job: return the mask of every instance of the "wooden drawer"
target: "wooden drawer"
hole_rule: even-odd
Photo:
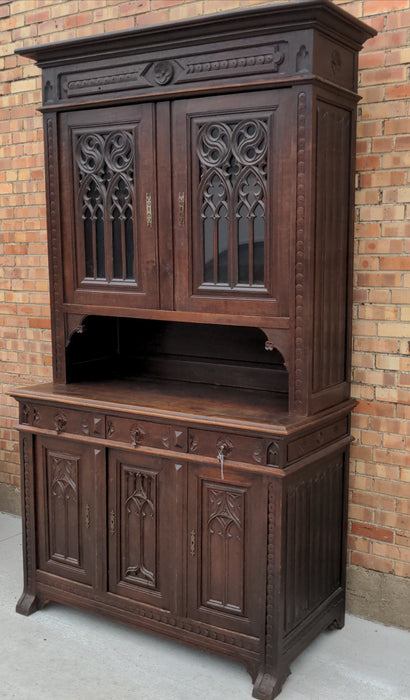
[[[20,422],[37,428],[54,431],[57,435],[63,434],[86,435],[98,437],[104,437],[105,433],[105,417],[101,414],[94,414],[90,412],[70,409],[64,407],[39,405],[23,403],[20,408]]]
[[[193,429],[189,429],[188,433],[188,452],[209,457],[217,458],[222,450],[225,459],[242,462],[248,462],[252,464],[266,464],[267,440],[221,432]]]
[[[348,417],[346,416],[336,422],[309,433],[292,441],[288,444],[287,455],[288,462],[291,462],[306,455],[311,453],[316,450],[347,434],[349,430],[349,424]]]
[[[106,430],[105,435],[107,439],[117,442],[129,444],[137,448],[139,445],[164,449],[164,448],[183,452],[187,452],[187,429],[177,427],[148,421],[132,419],[109,415],[106,418]]]

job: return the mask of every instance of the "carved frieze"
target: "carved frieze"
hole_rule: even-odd
[[[238,75],[245,74],[256,74],[261,72],[265,72],[277,73],[282,65],[285,61],[287,52],[287,42],[278,42],[269,46],[255,47],[253,52],[248,53],[244,51],[240,54],[232,51],[224,52],[223,57],[210,55],[206,57],[199,57],[195,60],[191,59],[181,59],[181,63],[185,68],[185,75],[179,79],[203,79],[215,77],[221,74]]]
[[[84,95],[91,95],[106,92],[124,90],[130,89],[147,85],[147,81],[141,76],[148,64],[144,63],[139,65],[133,65],[128,71],[121,68],[116,71],[112,70],[103,70],[96,72],[92,75],[88,72],[83,74],[71,75],[62,75],[60,78],[60,90],[62,99],[67,98],[78,97]]]

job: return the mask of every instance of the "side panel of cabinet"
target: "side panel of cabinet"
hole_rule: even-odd
[[[94,525],[95,521],[94,492],[92,450],[86,446],[58,439],[49,439],[36,438],[35,465],[37,481],[38,545],[38,565],[41,570],[76,581],[88,584],[93,584]]]
[[[191,466],[188,478],[188,581],[187,597],[188,617],[245,634],[263,635],[264,629],[267,523],[267,497],[261,477],[226,468],[223,481],[218,468],[203,466]]]
[[[63,114],[60,121],[60,147],[61,159],[64,297],[66,302],[107,306],[116,304],[125,308],[156,307],[158,303],[157,234],[155,167],[155,132],[154,105],[145,104],[104,109],[88,110]]]
[[[181,310],[237,314],[288,316],[289,261],[294,219],[294,145],[291,140],[292,96],[290,89],[265,92],[222,96],[181,101],[174,104],[172,125],[173,141],[174,216],[176,276],[175,283],[175,308]]]
[[[129,452],[113,450],[109,454],[108,519],[109,591],[118,595],[162,608],[170,609],[174,595],[176,530],[175,521],[175,487],[173,474],[174,466],[172,461],[156,457],[135,455]]]

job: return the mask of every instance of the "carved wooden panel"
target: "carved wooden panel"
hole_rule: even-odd
[[[257,633],[261,597],[256,593],[255,582],[265,580],[265,559],[258,560],[258,551],[261,544],[266,545],[267,509],[267,490],[262,491],[261,482],[256,478],[250,479],[242,473],[225,466],[223,481],[219,468],[191,465],[189,474],[188,521],[188,603],[190,616],[212,624],[227,625],[233,630]],[[258,542],[254,539],[257,531],[264,534]]]
[[[155,587],[157,580],[157,534],[158,522],[157,499],[157,478],[155,474],[147,473],[135,468],[123,466],[121,473],[121,574],[121,579],[129,581],[134,584]]]
[[[100,279],[108,282],[115,280],[125,280],[137,282],[138,262],[135,258],[134,237],[138,237],[137,222],[133,219],[135,194],[134,190],[135,152],[136,150],[134,132],[117,127],[109,131],[76,131],[74,138],[74,156],[76,168],[76,212],[77,220],[82,222],[79,227],[83,239],[82,243],[85,253],[85,278],[92,280]]]
[[[79,458],[72,457],[60,452],[49,451],[47,457],[48,487],[48,505],[49,519],[48,523],[49,533],[49,550],[50,558],[69,565],[76,566],[80,565],[79,500],[79,484],[78,480]]]
[[[334,592],[341,583],[343,565],[342,558],[342,541],[344,486],[344,468],[345,458],[342,454],[327,459],[309,471],[304,478],[301,474],[287,490],[285,500],[286,570],[285,632],[289,632],[315,608]]]
[[[58,438],[38,438],[36,453],[36,464],[38,477],[39,525],[41,536],[39,551],[40,568],[62,576],[87,583],[91,583],[93,574],[91,566],[92,554],[92,540],[94,525],[94,492],[91,477],[91,463],[90,450],[86,446],[69,443]]]
[[[173,464],[159,458],[112,450],[109,454],[108,521],[109,590],[124,597],[166,608],[170,605],[170,593],[173,588],[173,580],[172,571],[176,565],[172,553],[174,549],[176,536],[174,521],[176,515],[174,510],[173,477],[175,471]]]
[[[226,487],[216,488],[204,483],[202,497],[204,514],[202,540],[202,593],[201,598],[202,605],[244,615],[244,591],[245,579],[244,540],[245,495],[242,490]]]
[[[196,124],[197,133],[194,142],[199,163],[199,180],[197,192],[193,192],[199,203],[198,215],[199,249],[202,255],[199,285],[227,285],[231,290],[238,285],[265,287],[264,252],[266,232],[265,213],[267,194],[267,158],[269,143],[268,118],[243,117],[217,118]]]
[[[114,115],[103,110],[73,112],[61,115],[61,168],[72,180],[69,200],[63,200],[63,226],[66,232],[63,241],[65,296],[72,300],[87,302],[92,291],[108,303],[114,303],[122,291],[135,293],[134,304],[138,302],[138,294],[145,298],[145,303],[151,306],[157,297],[156,264],[155,176],[153,105],[139,105],[132,108],[117,107]],[[152,209],[148,213],[148,200]]]
[[[237,95],[181,102],[174,107],[174,128],[177,132],[178,156],[175,150],[174,199],[185,193],[187,199],[183,217],[175,216],[174,223],[180,230],[176,247],[178,277],[176,281],[178,307],[193,310],[234,310],[240,303],[241,313],[269,312],[265,302],[272,304],[271,312],[276,314],[287,295],[281,273],[288,251],[281,247],[279,232],[282,219],[282,196],[291,197],[283,164],[290,154],[289,135],[282,120],[288,96],[284,91],[256,94],[251,103]],[[189,279],[183,279],[181,270],[189,267]]]
[[[317,174],[316,197],[316,220],[315,265],[317,272],[315,279],[314,304],[313,392],[318,392],[346,380],[347,337],[346,332],[348,272],[349,213],[350,185],[349,164],[351,156],[351,112],[324,102],[318,102],[316,118],[316,170]]]

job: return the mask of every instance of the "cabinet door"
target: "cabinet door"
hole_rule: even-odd
[[[109,455],[108,517],[109,591],[118,595],[161,608],[170,609],[174,590],[175,566],[175,543],[176,533],[175,520],[176,510],[175,505],[174,464],[169,460],[114,450]]]
[[[223,481],[219,470],[213,467],[191,465],[189,474],[188,543],[188,588],[187,593],[188,617],[238,632],[258,636],[264,634],[265,571],[267,532],[267,498],[261,477],[225,467]]]
[[[61,439],[44,438],[38,437],[36,441],[37,506],[39,561],[39,568],[44,571],[86,584],[92,584],[94,571],[93,557],[94,547],[95,508],[92,451],[86,446]]]
[[[294,148],[290,138],[290,90],[275,91],[186,100],[175,103],[173,113],[173,164],[175,214],[176,308],[185,310],[237,314],[268,314],[274,316],[288,315],[289,249],[295,210],[291,177]]]
[[[158,303],[157,258],[155,196],[154,106],[149,104],[112,108],[108,109],[88,110],[63,114],[60,121],[61,133],[60,138],[62,198],[64,295],[66,302],[107,306],[116,305],[128,308],[155,307]]]

